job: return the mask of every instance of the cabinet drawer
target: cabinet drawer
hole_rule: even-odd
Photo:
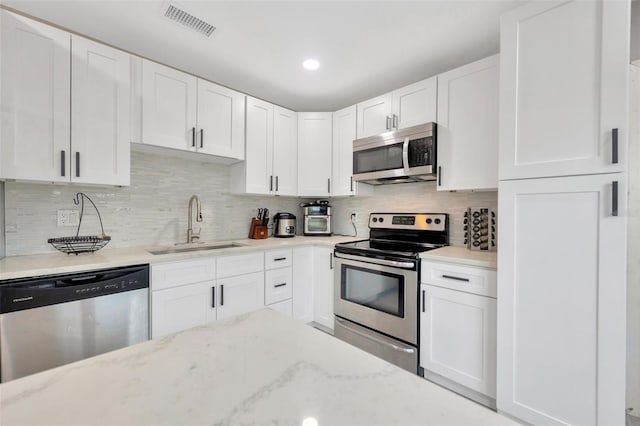
[[[158,290],[196,283],[214,279],[216,267],[214,258],[201,258],[190,260],[164,263],[151,265],[151,290]]]
[[[229,256],[225,256],[217,258],[217,277],[222,278],[264,271],[264,257],[263,252],[255,252],[246,254]]]
[[[270,269],[288,267],[292,265],[292,249],[279,249],[277,250],[272,250],[265,252],[265,269],[269,270]]]
[[[495,270],[449,263],[428,261],[423,260],[421,266],[421,282],[427,284],[495,298],[497,295],[497,275]]]
[[[282,269],[269,270],[265,272],[265,304],[267,305],[289,299],[292,297],[292,268],[280,268]]]
[[[292,317],[293,306],[292,299],[288,299],[281,302],[275,303],[268,306],[271,309],[282,313],[290,317]]]

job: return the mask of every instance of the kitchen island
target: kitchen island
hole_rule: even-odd
[[[18,425],[231,425],[261,424],[301,425],[305,419],[315,419],[317,425],[500,425],[515,424],[511,420],[317,330],[272,311],[266,309],[180,332],[159,340],[150,341],[9,382],[0,385],[0,422],[3,426]]]

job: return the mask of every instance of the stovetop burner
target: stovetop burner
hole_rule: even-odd
[[[436,213],[371,213],[369,219],[370,239],[336,244],[336,252],[341,253],[371,257],[384,258],[408,258],[413,259],[418,258],[420,253],[448,245],[449,239],[449,225],[448,214]]]

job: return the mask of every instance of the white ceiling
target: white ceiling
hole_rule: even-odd
[[[162,0],[131,1],[85,0],[0,0],[6,6],[151,59],[176,67],[246,93],[297,111],[333,111],[492,54],[499,51],[499,16],[522,1],[451,0],[433,1],[208,1],[181,0],[176,3],[190,13],[216,26],[217,30],[207,38],[161,16]],[[301,67],[302,60],[316,57],[322,65],[319,70],[310,73]]]

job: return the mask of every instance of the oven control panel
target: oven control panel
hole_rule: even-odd
[[[448,229],[448,214],[440,213],[423,213],[419,214],[411,213],[371,213],[369,220],[369,229],[392,229],[415,230],[421,230],[444,231]]]

